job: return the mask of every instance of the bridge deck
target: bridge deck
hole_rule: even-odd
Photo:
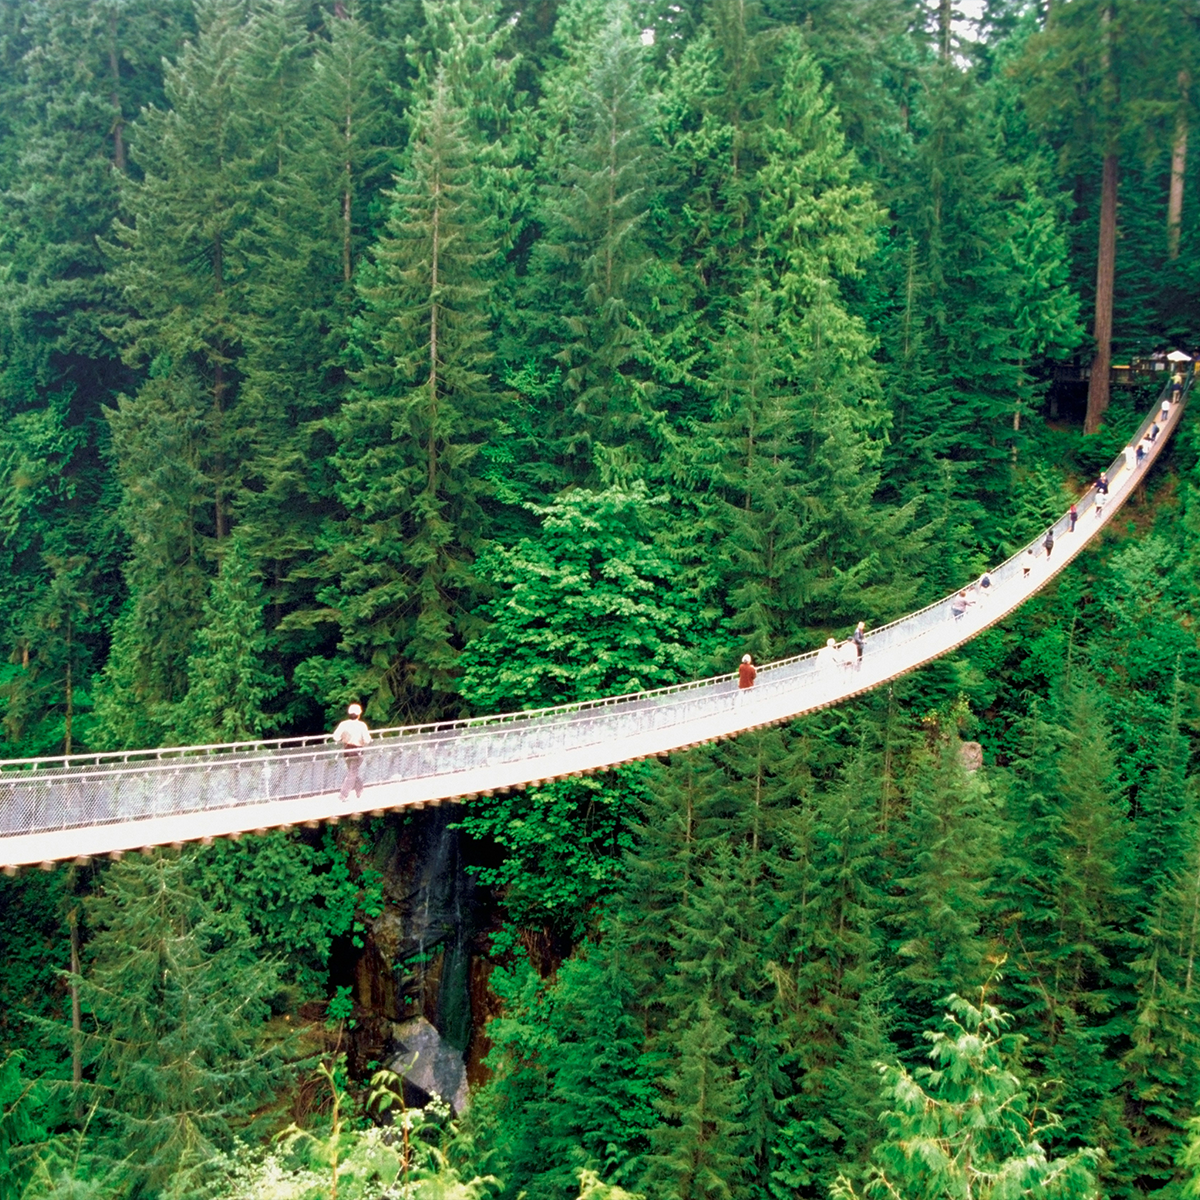
[[[1181,421],[1183,403],[1175,405],[1141,465],[1113,462],[1108,503],[1097,509],[1091,490],[1078,503],[1078,526],[1071,534],[1065,514],[1054,525],[1055,547],[1048,561],[1037,538],[1032,561],[1024,548],[991,573],[994,585],[961,618],[952,613],[953,595],[868,634],[860,666],[825,663],[813,653],[760,667],[755,687],[739,693],[732,675],[583,705],[382,732],[363,753],[363,797],[340,798],[343,752],[322,738],[7,762],[0,771],[0,865],[9,872],[22,865],[81,858],[439,802],[592,771],[736,735],[838,703],[942,656],[1007,616],[1064,569],[1098,534],[1131,495]],[[1138,429],[1134,445],[1159,415],[1157,406]]]

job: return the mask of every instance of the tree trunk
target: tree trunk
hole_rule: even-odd
[[[72,1031],[72,1073],[73,1083],[78,1087],[82,1081],[81,1005],[78,981],[80,966],[80,943],[78,921],[78,909],[74,909],[69,916],[71,978],[70,987]]]
[[[120,69],[117,48],[117,13],[115,8],[110,12],[108,29],[109,39],[109,64],[112,88],[110,101],[113,112],[113,161],[116,169],[124,174],[126,167],[126,157],[123,139],[123,127],[124,123],[120,93]]]
[[[1093,434],[1099,430],[1110,399],[1111,344],[1117,215],[1118,156],[1110,152],[1104,158],[1098,253],[1094,333],[1096,351],[1092,362],[1084,433]]]
[[[434,205],[432,213],[430,347],[429,355],[430,369],[428,385],[429,399],[429,437],[427,463],[427,486],[431,494],[436,491],[437,475],[437,420],[438,398],[438,317],[440,232],[439,228],[440,206],[440,166],[439,175],[434,184]]]
[[[952,23],[953,17],[952,0],[939,0],[938,14],[939,30],[939,52],[940,60],[944,63],[950,62],[952,43]]]
[[[220,447],[220,442],[223,435],[224,401],[226,386],[223,357],[224,347],[218,344],[212,350],[214,415],[218,446],[215,458],[214,481],[214,508],[215,532],[217,543],[223,542],[227,532],[225,514],[223,505],[224,457]],[[213,272],[214,290],[217,295],[223,294],[223,242],[219,232],[214,239],[213,252]]]
[[[72,651],[72,622],[68,620],[66,632],[67,660],[65,670],[65,709],[64,732],[64,755],[70,755],[72,751],[72,736],[74,711],[73,704],[73,678],[71,657]]]
[[[1172,262],[1179,257],[1184,184],[1186,166],[1188,133],[1187,100],[1190,78],[1187,70],[1181,70],[1177,78],[1180,90],[1180,101],[1173,144],[1167,222],[1168,257]]]
[[[351,157],[352,137],[352,118],[348,98],[345,125],[346,160],[344,164],[345,185],[343,196],[343,279],[346,284],[350,284],[352,277],[352,203],[352,186],[353,182]]]

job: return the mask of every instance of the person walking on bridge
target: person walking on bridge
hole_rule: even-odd
[[[332,735],[333,740],[343,744],[346,770],[339,797],[345,801],[353,789],[357,798],[362,796],[363,784],[359,774],[363,748],[371,742],[371,736],[367,726],[361,718],[362,709],[359,704],[353,703],[348,706],[347,713],[348,718],[339,723]]]
[[[856,657],[854,665],[855,669],[860,669],[863,655],[865,640],[865,622],[859,621],[852,636],[852,640],[856,651]]]
[[[738,684],[737,701],[739,705],[745,698],[746,692],[754,686],[757,673],[750,654],[745,654],[742,658],[738,671]]]
[[[1053,529],[1048,529],[1042,544],[1045,552],[1048,563],[1054,546]]]

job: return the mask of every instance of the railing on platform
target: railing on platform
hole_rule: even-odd
[[[323,735],[206,746],[0,761],[0,838],[207,812],[336,792],[344,772],[343,752]],[[442,776],[452,786],[454,777],[497,765],[539,760],[597,747],[597,766],[612,762],[611,747],[648,733],[687,728],[731,712],[737,698],[736,675],[725,675],[650,691],[537,710],[380,731],[363,755],[362,776],[369,785]],[[867,633],[863,658],[870,668],[852,679],[843,668],[832,672],[815,651],[760,667],[753,707],[781,707],[773,701],[795,696],[790,712],[810,711],[914,667],[961,642],[979,620],[959,628],[953,611],[957,591],[920,610]],[[1040,548],[1044,534],[989,572],[993,585],[987,603],[1034,570],[1049,574]],[[1144,464],[1132,466],[1122,453],[1108,470],[1113,504],[1132,490],[1177,423],[1182,403],[1173,407],[1170,424]],[[1102,524],[1093,517],[1095,490],[1090,488],[1076,505],[1084,541]],[[1131,447],[1150,431],[1160,412],[1158,405],[1139,427]],[[1006,611],[1026,598],[1014,588],[1008,608],[996,601],[996,612]],[[1069,523],[1065,514],[1051,526],[1058,542]]]

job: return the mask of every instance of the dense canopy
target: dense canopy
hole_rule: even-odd
[[[355,700],[373,725],[450,718],[653,686],[811,648],[940,597],[1034,536],[1114,455],[1168,377],[1166,351],[1200,351],[1197,0],[337,0],[0,0],[0,728],[6,758],[325,730]],[[1200,447],[1188,418],[1143,492],[1051,591],[953,657],[845,707],[711,749],[423,815],[271,835],[0,882],[0,1200],[425,1196],[699,1200],[888,1196],[1180,1197],[1200,1194],[1200,830],[1196,774]],[[432,1034],[473,1085],[465,1116],[419,1087],[402,1046]]]

